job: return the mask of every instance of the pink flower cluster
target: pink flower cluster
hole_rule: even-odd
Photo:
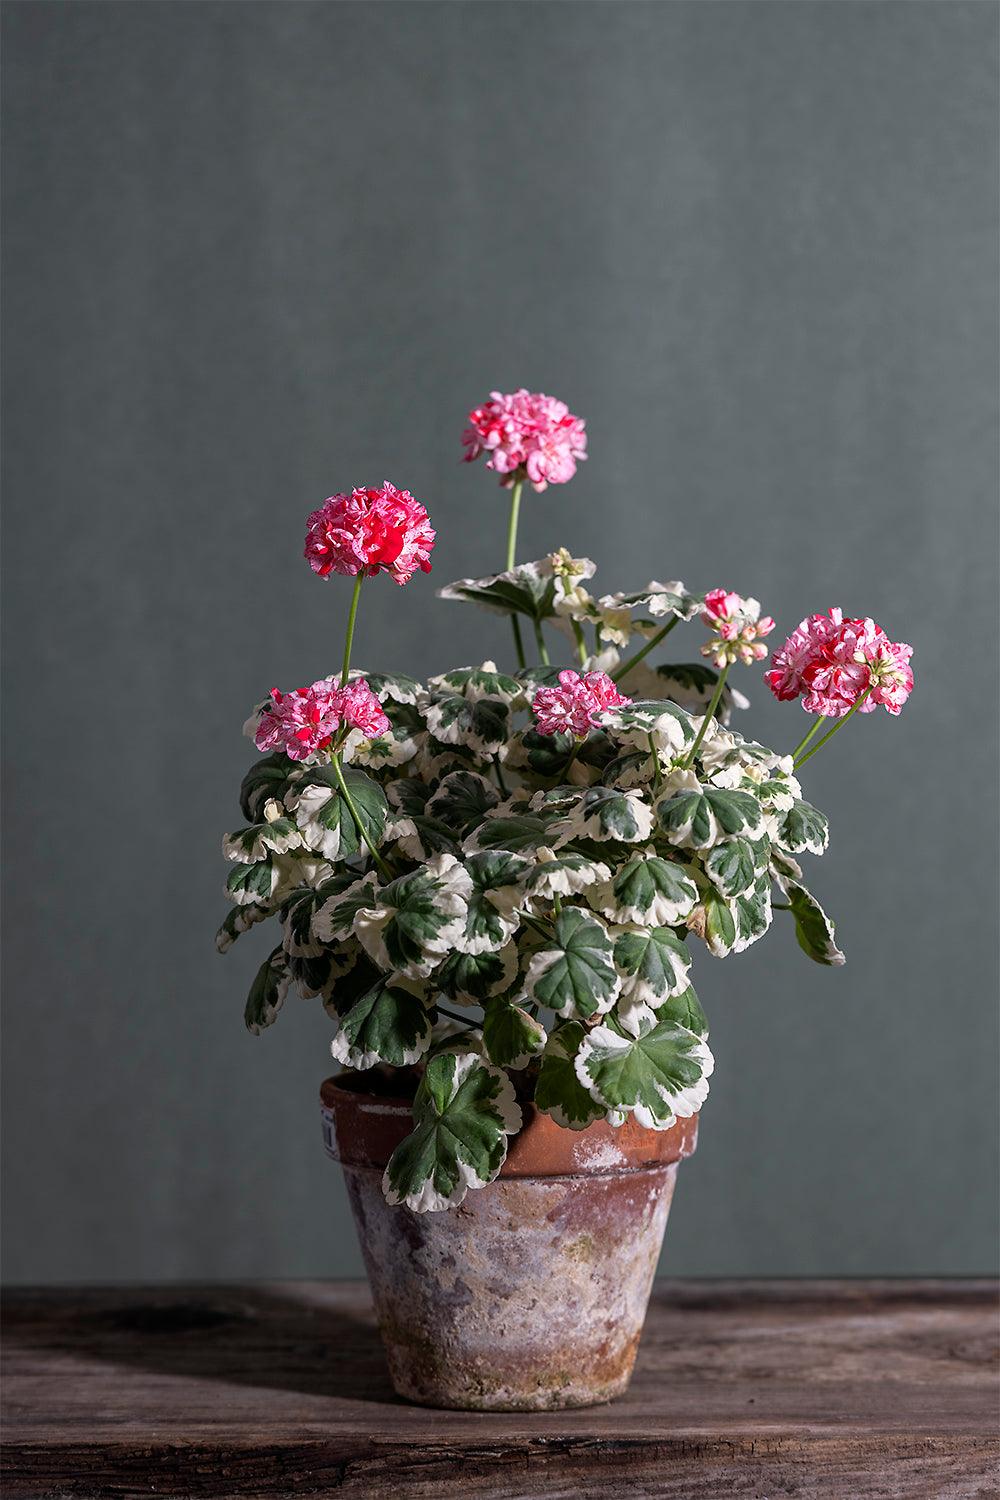
[[[376,738],[390,730],[390,722],[382,709],[380,701],[364,679],[356,679],[341,689],[334,678],[328,678],[285,694],[274,688],[270,695],[270,702],[262,713],[255,734],[255,744],[260,751],[284,751],[292,760],[301,761],[314,752],[328,748],[335,736],[344,730],[357,729],[368,739]]]
[[[579,739],[585,738],[603,712],[630,703],[631,699],[621,694],[610,677],[602,672],[590,672],[582,675],[571,669],[559,673],[559,687],[538,688],[531,704],[539,732],[548,735],[568,733]]]
[[[492,392],[489,401],[469,412],[468,425],[462,436],[466,461],[474,461],[484,452],[488,453],[487,467],[501,475],[501,484],[511,485],[520,473],[526,476],[536,491],[541,492],[551,483],[563,484],[575,475],[577,462],[585,460],[587,441],[584,421],[571,413],[563,402],[542,393],[532,393],[522,388],[512,393]]]
[[[701,648],[701,654],[711,658],[718,669],[726,668],[738,660],[748,665],[767,656],[767,648],[760,638],[770,633],[776,627],[772,617],[760,615],[760,604],[756,599],[744,597],[736,593],[717,588],[706,594],[700,617],[713,631],[713,638]]]
[[[909,662],[913,650],[908,644],[891,642],[885,632],[870,618],[845,620],[840,608],[831,608],[827,615],[815,615],[803,620],[774,656],[774,666],[763,675],[772,691],[780,700],[791,700],[801,696],[805,711],[832,718],[842,717],[857,705],[859,712],[872,712],[878,705],[897,716],[913,688],[913,674]]]
[[[314,572],[326,578],[332,572],[353,576],[363,572],[370,577],[385,569],[399,586],[407,583],[416,570],[431,572],[430,555],[437,535],[429,523],[428,511],[407,492],[385,482],[381,488],[356,488],[349,494],[332,495],[308,517],[304,554]]]

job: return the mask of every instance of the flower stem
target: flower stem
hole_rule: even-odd
[[[794,762],[793,769],[797,770],[831,739],[834,734],[853,716],[867,699],[871,691],[869,686],[856,700],[845,716],[837,719],[831,729],[809,750]]]
[[[681,767],[685,769],[691,766],[703,740],[710,722],[714,716],[722,697],[729,669],[728,665],[720,670],[715,689],[691,749],[681,763]]]
[[[620,665],[611,675],[613,681],[617,682],[624,678],[630,670],[645,658],[647,654],[657,646],[670,632],[678,622],[679,616],[674,615],[667,624],[649,639],[642,648]]]
[[[793,761],[800,755],[825,722],[825,716],[817,716],[812,726],[791,753]]]
[[[436,1003],[435,1007],[439,1014],[443,1015],[461,1024],[465,1030],[481,1029],[482,1023],[470,1018],[459,1015],[443,1006],[439,1003]]]
[[[655,746],[652,734],[648,734],[648,742],[653,764],[654,776],[654,790],[658,793],[662,785],[662,774],[659,761],[659,756]]]
[[[551,665],[549,656],[543,635],[541,621],[536,618],[533,621],[536,643],[541,663],[546,666]]]
[[[365,576],[362,568],[355,577],[354,586],[348,618],[340,686],[344,687],[348,682],[350,667],[350,659],[361,588]]]
[[[577,654],[581,668],[585,663],[588,655],[586,641],[583,629],[579,621],[571,618],[571,623],[574,635]]]
[[[344,778],[338,752],[331,755],[331,763],[342,796],[351,814],[360,835],[370,852],[381,873],[390,881],[393,877],[392,872],[372,841],[362,821]]]
[[[519,478],[513,483],[508,525],[506,567],[508,572],[515,567],[516,548],[520,502],[524,478]],[[518,663],[521,670],[527,666],[520,624],[516,614],[511,614],[511,620]]]

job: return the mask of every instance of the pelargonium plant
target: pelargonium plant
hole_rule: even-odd
[[[805,954],[822,965],[843,964],[832,922],[806,884],[798,857],[825,852],[828,819],[803,797],[798,771],[856,712],[899,712],[913,685],[909,646],[892,642],[871,619],[845,619],[838,608],[803,621],[776,653],[764,677],[779,700],[799,700],[815,722],[793,752],[781,753],[742,736],[730,720],[748,702],[729,681],[730,671],[763,661],[774,622],[754,599],[720,587],[696,593],[677,580],[595,597],[589,588],[596,564],[565,551],[518,565],[515,554],[521,492],[567,482],[586,453],[585,425],[560,402],[521,390],[473,409],[463,441],[469,461],[482,456],[512,494],[505,570],[442,587],[439,598],[481,606],[511,621],[516,664],[507,670],[490,661],[453,668],[422,683],[400,673],[359,671],[350,659],[363,582],[385,572],[400,586],[429,567],[435,536],[424,505],[389,483],[333,496],[308,517],[305,555],[316,575],[353,577],[341,670],[303,689],[270,692],[245,727],[260,752],[239,792],[246,825],[224,838],[231,910],[217,937],[223,951],[244,931],[275,916],[281,935],[251,985],[244,1018],[254,1034],[273,1023],[290,989],[321,1000],[335,1027],[331,1048],[340,1063],[413,1098],[414,1130],[394,1152],[383,1178],[387,1199],[421,1211],[449,1208],[496,1177],[529,1104],[572,1131],[602,1120],[663,1131],[702,1107],[713,1068],[706,1019],[689,977],[692,942],[719,958],[745,951],[786,915]],[[680,624],[708,631],[695,661],[652,664],[651,655]],[[562,639],[575,665],[553,664],[550,645]]]

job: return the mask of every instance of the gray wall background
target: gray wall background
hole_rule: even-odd
[[[265,939],[255,933],[223,961],[212,950],[224,869],[218,850],[249,753],[239,726],[263,691],[315,679],[338,661],[346,590],[314,579],[300,557],[304,514],[332,490],[389,476],[425,500],[440,531],[433,583],[500,565],[505,502],[492,477],[457,462],[464,412],[494,386],[547,389],[588,419],[592,456],[572,485],[527,502],[521,557],[564,544],[598,558],[607,590],[667,575],[756,593],[787,631],[808,611],[839,602],[914,644],[918,687],[901,720],[864,719],[808,767],[807,793],[831,814],[834,844],[813,882],[838,919],[847,969],[811,966],[782,927],[741,959],[698,964],[718,1064],[697,1158],[685,1167],[663,1262],[671,1273],[967,1273],[991,1268],[996,1244],[995,704],[996,590],[996,7],[978,3],[83,4],[6,6],[6,594],[7,627],[6,1276],[15,1281],[352,1274],[361,1266],[340,1180],[321,1152],[315,1090],[328,1069],[329,1022],[316,1004],[294,1001],[263,1039],[243,1032],[242,998]],[[422,576],[403,592],[381,583],[365,601],[357,660],[421,674],[507,650],[503,623],[438,602]],[[786,748],[802,733],[799,710],[771,703],[748,672],[752,732]]]

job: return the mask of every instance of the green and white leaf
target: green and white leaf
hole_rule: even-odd
[[[356,942],[325,947],[319,955],[303,956],[287,955],[289,973],[301,996],[307,1000],[322,995],[326,1002],[332,993],[335,984],[353,969],[357,963],[360,951]]]
[[[624,1019],[613,1018],[592,1029],[580,1045],[575,1065],[579,1081],[602,1106],[630,1111],[641,1126],[657,1130],[670,1129],[677,1117],[687,1117],[699,1111],[708,1093],[708,1081],[715,1063],[707,1044],[694,1033],[667,1020],[661,1020],[647,1007],[634,1007]]]
[[[413,1101],[414,1130],[393,1152],[383,1178],[383,1190],[389,1205],[404,1203],[416,1213],[441,1210],[459,1205],[469,1190],[481,1187],[496,1178],[506,1156],[508,1136],[520,1130],[522,1118],[509,1077],[475,1053],[444,1050],[429,1060]]]
[[[615,967],[613,941],[603,922],[576,907],[564,910],[554,923],[554,936],[531,958],[525,981],[526,995],[537,1003],[552,1009],[560,1016],[584,1019],[610,1010],[621,988],[621,979]]]
[[[278,875],[273,859],[269,856],[263,860],[250,864],[238,864],[230,872],[225,885],[225,893],[231,901],[238,905],[265,905],[269,902],[277,887]]]
[[[704,596],[690,593],[682,582],[676,580],[663,583],[653,580],[642,590],[632,593],[616,593],[603,596],[598,602],[602,607],[627,609],[631,611],[643,611],[658,621],[672,615],[684,621],[692,620],[702,606]]]
[[[485,661],[479,669],[473,667],[458,669],[433,677],[429,681],[428,686],[434,693],[457,694],[473,700],[484,697],[498,699],[512,706],[524,706],[524,685],[515,678],[499,671],[493,661]]]
[[[319,766],[309,770],[305,779],[289,797],[288,802],[306,845],[330,860],[343,860],[357,854],[362,844],[353,815],[341,794],[332,766]],[[381,843],[388,816],[388,807],[384,793],[378,783],[361,770],[350,768],[343,771],[344,780],[363,826],[376,847]]]
[[[770,875],[765,871],[758,875],[753,889],[739,897],[732,903],[736,926],[736,938],[732,950],[737,953],[744,951],[768,931],[773,918]]]
[[[609,711],[603,718],[603,722],[612,734],[617,744],[643,751],[649,751],[650,743],[660,755],[669,759],[678,756],[694,741],[696,730],[691,715],[677,705],[664,700],[651,700],[634,702]]]
[[[704,1040],[708,1035],[708,1022],[693,986],[689,985],[679,994],[674,996],[655,1008],[658,1019],[682,1026]]]
[[[668,929],[637,926],[626,927],[615,937],[614,962],[622,977],[619,1013],[641,1003],[655,1009],[672,996],[683,992],[687,987],[691,956],[686,944]]]
[[[553,843],[558,847],[575,839],[589,839],[599,843],[609,841],[632,843],[644,842],[651,835],[653,824],[653,810],[640,791],[593,785],[582,791],[575,806],[552,826]]]
[[[511,570],[477,579],[461,579],[438,590],[438,598],[474,603],[492,612],[503,615],[520,614],[539,621],[550,617],[554,612],[557,584],[551,559],[545,559],[519,565]]]
[[[344,940],[353,934],[355,920],[359,911],[376,907],[378,900],[378,881],[375,873],[371,871],[353,881],[347,888],[332,895],[316,910],[312,923],[313,933],[323,943]]]
[[[523,894],[524,881],[531,867],[530,861],[509,851],[485,851],[466,857],[465,870],[472,884],[468,895],[464,929],[453,945],[460,951],[471,955],[491,951],[498,951],[508,943],[519,923],[513,913]]]
[[[588,890],[587,899],[604,916],[617,923],[634,923],[652,926],[674,926],[683,921],[696,906],[698,898],[698,888],[681,866],[669,860],[648,852],[634,854],[624,865],[618,868],[613,878]]]
[[[652,669],[644,660],[618,681],[622,689],[634,697],[650,700],[664,699],[675,703],[690,714],[699,716],[704,713],[714,692],[718,676],[717,670],[703,663],[664,664]],[[728,723],[732,708],[745,709],[749,707],[749,699],[727,682],[724,688],[717,713],[722,723]]]
[[[562,1127],[581,1131],[608,1112],[580,1082],[576,1074],[575,1063],[578,1050],[587,1034],[586,1028],[576,1020],[561,1025],[549,1035],[535,1085],[534,1102],[538,1109],[549,1116]]]
[[[216,948],[219,953],[227,952],[239,936],[261,921],[265,920],[272,914],[268,907],[254,904],[231,907],[219,928],[216,935]]]
[[[460,845],[453,831],[436,819],[422,814],[411,817],[397,817],[387,827],[385,843],[394,845],[397,851],[416,862],[424,862],[436,854],[445,853],[456,855],[460,852]]]
[[[351,876],[343,875],[319,888],[306,886],[297,888],[282,904],[281,917],[284,936],[283,947],[288,956],[305,958],[319,956],[327,946],[315,933],[313,923],[317,910],[332,898],[344,892],[353,881]]]
[[[529,865],[529,872],[525,881],[525,906],[532,911],[552,904],[555,896],[566,897],[575,895],[592,887],[599,882],[607,882],[610,878],[610,867],[581,853],[566,849],[557,851],[542,845],[536,852],[534,865]]]
[[[244,1018],[248,1030],[255,1035],[273,1023],[284,1002],[290,985],[290,977],[283,949],[278,945],[260,967],[251,985],[246,1004]]]
[[[829,966],[842,966],[845,962],[845,956],[836,944],[834,923],[826,914],[818,901],[804,886],[794,880],[786,879],[780,882],[788,900],[795,923],[797,941],[804,952],[817,963]]]
[[[759,866],[753,845],[744,837],[734,836],[723,840],[714,846],[704,858],[705,873],[722,896],[729,900],[734,900],[748,892],[753,886],[757,878]]]
[[[737,941],[737,927],[733,904],[727,901],[709,881],[703,878],[701,885],[701,898],[698,905],[687,919],[687,927],[704,941],[713,956],[724,957],[731,953]]]
[[[461,1004],[481,1004],[491,997],[507,992],[513,984],[518,971],[518,953],[516,943],[512,942],[498,952],[486,952],[475,954],[451,953],[433,973],[433,985],[451,999]]]
[[[510,712],[508,704],[500,699],[486,697],[470,700],[457,695],[449,695],[434,699],[426,708],[426,720],[432,736],[443,745],[465,747],[480,755],[493,755],[503,747],[508,735]]]
[[[426,814],[458,835],[464,835],[480,824],[490,809],[496,806],[500,799],[496,787],[484,777],[470,770],[460,770],[447,775],[440,783],[426,805]]]
[[[361,944],[381,970],[411,978],[426,977],[448,952],[458,946],[463,936],[472,882],[466,870],[451,854],[435,855],[425,866],[395,879],[377,892],[374,904],[357,910],[353,928]]]
[[[274,817],[225,835],[223,841],[223,854],[228,860],[248,864],[260,862],[273,853],[284,853],[300,845],[301,837],[294,821],[286,815],[280,814]],[[271,801],[267,807],[277,807]]]
[[[465,840],[463,847],[467,853],[476,853],[488,850],[508,850],[512,852],[532,851],[549,842],[553,819],[534,813],[523,813],[514,816],[502,818],[487,818],[477,830]]]
[[[262,819],[266,803],[272,799],[281,803],[287,790],[299,774],[299,768],[282,752],[274,752],[255,762],[243,777],[240,790],[240,807],[248,823],[253,824]]]
[[[776,840],[782,848],[793,854],[807,851],[821,856],[828,846],[829,826],[826,816],[806,801],[796,800],[783,819]]]
[[[683,784],[678,790],[669,790],[656,805],[656,815],[659,826],[669,842],[676,846],[698,849],[708,849],[727,835],[753,833],[761,826],[760,804],[752,792],[701,785],[692,772],[683,772],[669,781],[683,780]]]
[[[525,1010],[502,997],[487,1003],[484,1009],[483,1028],[483,1041],[486,1054],[496,1066],[518,1069],[523,1068],[544,1049],[547,1038],[545,1027]]]
[[[423,990],[409,981],[394,976],[379,981],[369,990],[342,1016],[339,1029],[331,1043],[331,1055],[346,1066],[364,1071],[379,1062],[399,1067],[415,1063],[426,1052],[431,1040],[431,1021],[424,1001]]]
[[[383,708],[391,718],[392,714],[386,702],[404,705],[418,705],[426,696],[424,689],[417,680],[402,673],[373,673],[359,669],[350,671],[350,680],[364,678],[373,692],[382,702]]]

